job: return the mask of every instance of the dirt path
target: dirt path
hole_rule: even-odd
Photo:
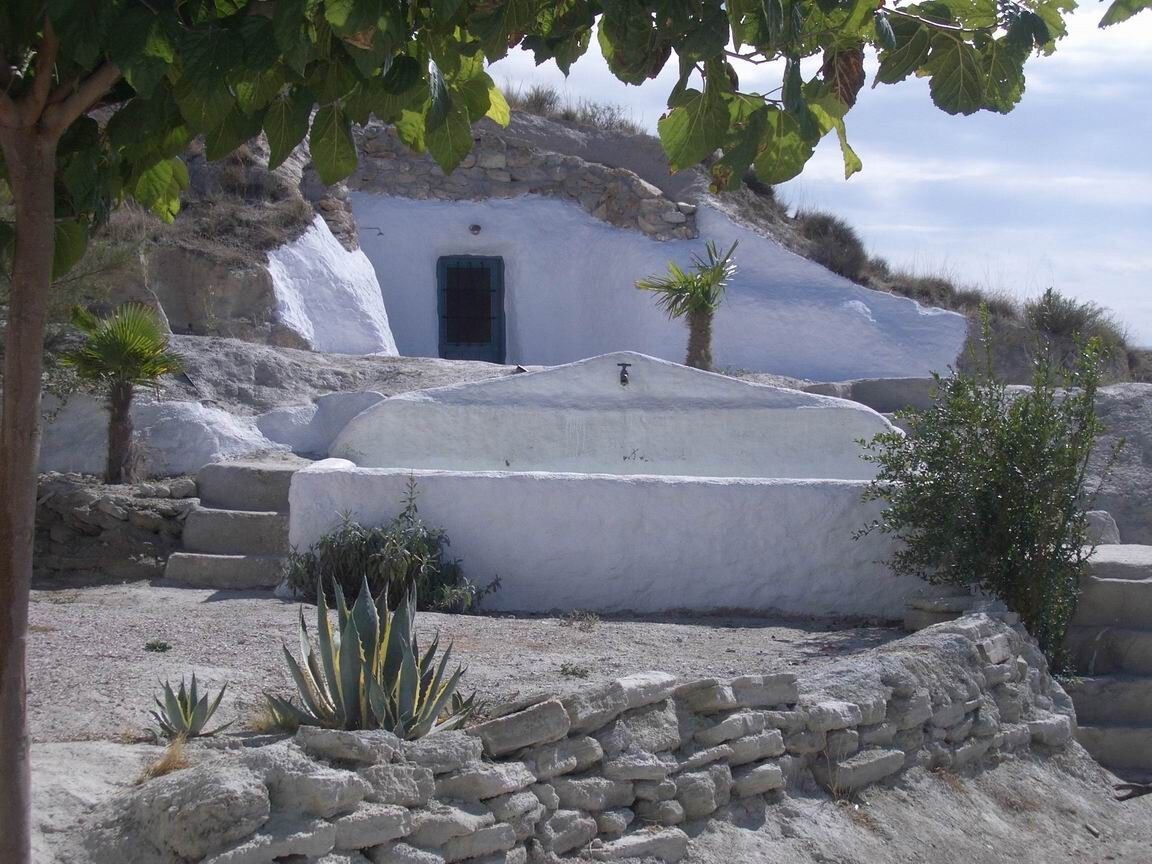
[[[287,693],[293,689],[280,648],[285,642],[295,651],[297,604],[255,594],[161,587],[137,584],[33,591],[31,610],[30,661],[30,724],[36,742],[138,738],[148,723],[148,711],[159,681],[194,672],[210,686],[230,685],[220,711],[222,720],[249,721],[262,703],[262,690]],[[557,692],[639,671],[658,669],[685,676],[732,676],[822,663],[900,637],[899,631],[883,628],[832,628],[826,623],[719,617],[637,620],[462,616],[421,613],[419,630],[428,639],[437,630],[468,669],[464,683],[494,703],[545,692]],[[315,607],[304,607],[311,628]]]

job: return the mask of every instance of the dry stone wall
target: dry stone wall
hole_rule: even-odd
[[[1068,744],[1075,728],[1071,705],[1032,643],[1015,630],[986,616],[973,616],[929,630],[806,675],[774,674],[682,682],[661,671],[633,675],[603,686],[528,704],[462,732],[435,733],[417,742],[403,742],[385,732],[348,732],[303,728],[292,739],[226,753],[185,771],[148,783],[119,803],[116,815],[88,837],[94,860],[201,861],[217,864],[263,864],[283,860],[347,864],[521,864],[583,858],[602,861],[642,858],[675,863],[688,850],[690,822],[725,817],[738,801],[767,795],[769,804],[812,782],[836,797],[879,783],[893,783],[908,768],[957,768],[1035,748],[1041,753]]]
[[[168,555],[181,547],[184,519],[198,505],[196,480],[188,476],[134,485],[106,486],[79,475],[50,473],[41,476],[38,489],[34,563],[38,576],[47,578],[97,575],[115,579],[140,579],[162,575]]]
[[[694,204],[671,201],[656,187],[628,170],[585,161],[577,156],[539,151],[526,142],[500,136],[493,125],[483,123],[474,128],[474,150],[451,175],[446,175],[427,154],[412,153],[399,139],[393,127],[372,123],[359,131],[360,162],[356,173],[346,182],[350,190],[417,199],[478,200],[536,194],[562,198],[574,202],[595,217],[618,227],[637,229],[657,240],[697,238]]]

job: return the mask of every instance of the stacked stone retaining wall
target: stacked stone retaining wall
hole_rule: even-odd
[[[141,579],[161,576],[169,553],[181,548],[184,519],[198,503],[196,481],[188,476],[132,485],[103,485],[94,479],[72,474],[46,474],[41,476],[38,489],[34,564],[37,576],[44,578],[72,577],[120,579]]]
[[[347,189],[416,199],[479,200],[537,194],[571,200],[597,218],[618,227],[634,228],[657,240],[697,238],[694,204],[669,200],[659,189],[628,170],[585,161],[577,156],[539,151],[527,143],[503,137],[494,125],[481,124],[474,128],[474,149],[450,175],[446,175],[427,154],[415,154],[399,139],[393,127],[372,123],[359,132],[360,163],[356,172],[347,182]]]
[[[982,615],[945,624],[804,675],[754,674],[727,680],[680,681],[660,671],[632,675],[609,684],[523,705],[462,732],[435,733],[415,742],[403,742],[388,733],[300,729],[293,739],[223,752],[193,768],[146,784],[121,802],[119,816],[90,837],[98,861],[125,854],[124,837],[153,860],[256,864],[284,860],[347,864],[510,864],[582,857],[606,861],[639,857],[674,863],[687,853],[692,823],[728,815],[739,800],[766,796],[770,804],[813,782],[834,796],[847,796],[876,783],[896,783],[907,768],[967,768],[1033,748],[1044,753],[1071,741],[1075,723],[1070,703],[1032,643],[1007,626]]]

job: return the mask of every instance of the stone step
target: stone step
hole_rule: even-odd
[[[1138,629],[1152,628],[1152,546],[1124,544],[1098,546],[1089,561],[1089,574],[1081,581],[1081,594],[1073,621],[1076,626],[1119,627]]]
[[[200,507],[189,513],[183,531],[184,551],[220,554],[242,554],[284,556],[289,551],[287,514],[273,511],[242,511]]]
[[[1064,685],[1075,706],[1078,722],[1089,725],[1100,724],[1152,725],[1152,677],[1131,675],[1107,675],[1074,679]]]
[[[1152,546],[1132,544],[1105,544],[1097,547],[1089,560],[1091,575],[1096,578],[1119,580],[1144,580],[1152,578]]]
[[[305,460],[283,460],[274,461],[236,461],[208,464],[197,473],[197,481],[202,505],[215,509],[288,512],[289,507],[289,491],[292,474],[309,463]]]
[[[268,555],[224,555],[193,552],[177,552],[169,556],[165,572],[165,581],[172,584],[194,587],[230,590],[263,589],[272,589],[281,581],[284,557]]]
[[[1074,626],[1069,629],[1066,644],[1077,673],[1091,676],[1118,673],[1152,676],[1152,629],[1085,626]]]
[[[1129,776],[1146,773],[1152,769],[1152,726],[1146,725],[1079,725],[1076,737],[1094,759],[1120,776]]]

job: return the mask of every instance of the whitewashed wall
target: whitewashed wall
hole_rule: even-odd
[[[268,254],[268,267],[277,303],[276,315],[281,323],[301,336],[314,350],[331,353],[396,355],[396,349],[376,272],[362,250],[349,251],[342,246],[320,216],[316,216],[312,224],[301,236]]]
[[[869,479],[875,472],[861,457],[857,441],[893,428],[881,415],[855,402],[727,378],[632,352],[618,352],[536,372],[403,394],[376,403],[347,423],[328,451],[365,467],[584,472],[588,473],[744,477]],[[628,386],[619,384],[620,363],[630,363]]]
[[[499,575],[502,589],[484,602],[491,609],[525,611],[586,609],[600,612],[733,609],[801,615],[852,615],[899,618],[907,598],[924,587],[915,579],[894,577],[881,562],[891,551],[888,540],[875,535],[856,541],[851,536],[876,510],[861,504],[862,481],[694,478],[541,473],[414,471],[360,468],[343,459],[323,460],[294,475],[291,490],[291,542],[301,549],[335,526],[344,510],[365,524],[383,524],[399,512],[410,475],[418,481],[420,516],[449,533],[452,555],[461,558],[466,575],[482,584]]]
[[[636,279],[664,271],[670,258],[685,264],[712,238],[723,246],[740,240],[736,258],[740,271],[716,320],[714,341],[716,366],[772,372],[823,381],[868,377],[920,377],[954,362],[966,338],[967,320],[954,313],[922,307],[911,300],[863,288],[733,222],[728,216],[704,205],[697,212],[700,240],[657,242],[637,231],[615,228],[560,200],[533,196],[479,201],[422,201],[354,192],[351,198],[363,249],[374,266],[383,289],[400,354],[436,357],[438,350],[436,263],[439,256],[462,254],[502,256],[505,263],[508,363],[551,365],[616,350],[634,350],[678,362],[683,360],[687,334],[683,322],[668,322],[649,294],[634,289]]]

